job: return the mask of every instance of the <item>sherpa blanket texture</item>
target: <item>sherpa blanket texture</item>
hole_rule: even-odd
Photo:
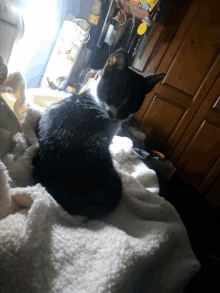
[[[31,161],[38,147],[35,133],[35,129],[40,112],[30,107],[26,111],[22,124],[22,131],[15,134],[12,138],[12,148],[0,161],[0,186],[1,190],[0,203],[0,289],[1,293],[50,292],[65,293],[69,292],[84,293],[142,292],[155,293],[181,292],[190,279],[200,269],[200,264],[193,253],[186,230],[175,208],[163,198],[158,195],[159,190],[157,177],[154,171],[146,166],[131,153],[132,143],[131,139],[115,136],[110,149],[115,167],[121,178],[123,185],[123,198],[115,211],[107,217],[101,221],[94,220],[88,221],[83,217],[70,215],[64,211],[40,184],[34,185],[31,179],[32,169]],[[88,178],[82,178],[82,184],[92,184]],[[72,182],[72,191],[74,194],[74,178],[69,177]]]

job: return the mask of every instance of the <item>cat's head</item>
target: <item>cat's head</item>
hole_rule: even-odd
[[[101,75],[100,80],[97,87],[97,96],[99,105],[104,109],[109,117],[114,121],[126,120],[130,116],[134,114],[139,110],[143,103],[147,93],[151,92],[157,83],[164,78],[166,74],[163,73],[159,74],[155,74],[144,76],[129,67],[128,55],[123,49],[119,49],[119,50],[112,54],[106,63],[102,71]]]

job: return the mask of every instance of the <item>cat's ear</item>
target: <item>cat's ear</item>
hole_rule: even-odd
[[[112,54],[107,61],[105,66],[105,70],[109,72],[113,72],[116,71],[121,72],[119,71],[127,70],[129,65],[128,56],[126,52],[122,49],[119,49],[119,50]]]
[[[144,83],[146,91],[146,93],[148,93],[152,91],[158,82],[159,83],[166,75],[166,73],[158,73],[160,74],[155,74],[149,75],[144,78]]]

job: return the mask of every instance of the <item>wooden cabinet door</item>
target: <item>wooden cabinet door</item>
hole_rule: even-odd
[[[220,20],[218,8],[219,0],[206,1],[198,0],[193,0],[179,25],[178,29],[173,37],[165,42],[156,35],[157,41],[150,40],[145,48],[147,60],[143,71],[148,74],[156,72],[168,72],[164,81],[157,86],[154,91],[146,96],[143,106],[136,116],[143,126],[143,131],[151,134],[154,142],[166,148],[166,154],[175,165],[182,179],[193,186],[215,206],[220,206],[220,89]],[[137,69],[141,69],[140,60],[136,63]],[[163,29],[159,26],[162,34],[166,29],[166,24]]]
[[[213,84],[219,73],[220,65],[220,58],[219,54],[220,48],[220,20],[218,8],[218,0],[203,1],[199,0],[194,0],[185,14],[176,33],[166,48],[160,45],[160,50],[155,45],[148,58],[144,72],[149,74],[156,72],[167,72],[167,75],[163,83],[159,84],[153,92],[147,95],[142,107],[136,116],[143,126],[143,131],[152,134],[152,140],[162,146],[166,146],[166,152],[170,158],[174,150],[207,94]],[[156,49],[157,54],[153,54]]]
[[[219,188],[217,191],[217,186],[220,182],[219,178],[220,174],[220,74],[219,74],[208,94],[179,142],[171,157],[174,161],[180,176],[184,179],[185,183],[189,183],[198,190],[201,194],[205,194],[211,199],[220,202],[220,193]],[[213,192],[214,188],[216,190],[215,199]],[[213,184],[212,191],[210,190]]]

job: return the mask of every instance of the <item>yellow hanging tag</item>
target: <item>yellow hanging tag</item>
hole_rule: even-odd
[[[158,4],[159,0],[141,0],[141,1],[140,3],[142,8],[146,10],[149,10],[150,12],[154,9],[157,4]]]
[[[97,15],[90,14],[89,17],[88,21],[93,24],[96,25],[98,25],[98,23],[100,19],[101,14],[100,16],[95,16]]]
[[[138,27],[137,31],[138,35],[142,35],[146,32],[147,28],[147,24],[145,23],[141,23]]]

